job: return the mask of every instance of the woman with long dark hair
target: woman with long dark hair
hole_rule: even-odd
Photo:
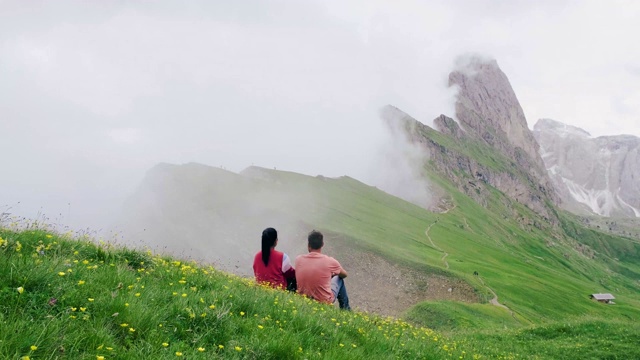
[[[257,282],[269,284],[275,288],[287,289],[288,280],[295,279],[295,271],[288,256],[284,253],[275,250],[278,241],[277,232],[274,228],[267,228],[262,233],[262,250],[255,255],[253,266],[254,274]]]

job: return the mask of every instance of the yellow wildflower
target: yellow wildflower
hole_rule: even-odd
[[[60,276],[64,276],[67,274],[64,272],[59,272],[58,275]]]
[[[129,332],[133,332],[131,333],[135,332],[135,329],[134,328],[129,328]]]
[[[30,357],[28,356],[23,356],[19,359],[24,360],[30,360]]]
[[[236,345],[235,350],[239,352],[242,351],[242,348],[238,346],[237,347]]]
[[[224,345],[218,345],[219,350],[220,349],[224,349]]]
[[[35,345],[31,345],[30,347],[31,351],[35,351],[39,348]]]
[[[84,285],[85,283],[85,281],[83,280],[79,280],[78,283],[78,285]]]
[[[201,347],[199,347],[198,350],[200,352],[204,352],[205,350],[205,348]]]
[[[165,342],[163,343],[162,344],[163,347],[167,347],[170,345],[166,342]]]
[[[181,352],[175,352],[175,355],[178,357],[180,357],[184,354]]]
[[[96,360],[105,360],[105,357],[100,355],[96,355]]]
[[[92,298],[88,298],[89,303],[90,302],[93,302],[95,300]]]
[[[24,288],[23,287],[19,287],[16,289],[20,295],[21,294],[24,292]]]

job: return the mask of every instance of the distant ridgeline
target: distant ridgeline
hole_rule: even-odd
[[[640,217],[640,138],[630,135],[604,136],[593,138],[584,130],[549,119],[540,119],[534,127],[534,135],[541,147],[542,158],[554,184],[563,202],[563,206],[569,210],[581,214],[594,214],[610,217]]]

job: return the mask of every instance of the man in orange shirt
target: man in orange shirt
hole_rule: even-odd
[[[349,301],[345,285],[343,279],[347,277],[347,273],[341,266],[337,260],[321,253],[323,245],[323,234],[314,230],[308,236],[308,254],[298,256],[295,261],[296,267],[296,277],[298,288],[298,293],[302,294],[321,302],[330,304],[335,302],[337,297],[341,309],[350,310]]]

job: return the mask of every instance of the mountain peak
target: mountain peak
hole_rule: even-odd
[[[557,136],[566,137],[573,136],[585,138],[591,138],[591,134],[584,130],[580,128],[565,124],[561,122],[555,120],[549,119],[539,119],[534,126],[534,132],[550,131],[554,132]]]
[[[545,188],[550,188],[550,180],[545,170],[544,164],[539,153],[539,146],[528,126],[523,110],[505,73],[500,69],[496,60],[478,56],[466,56],[458,59],[455,70],[449,74],[449,85],[457,87],[456,116],[460,126],[468,136],[478,139],[499,151],[510,159],[514,159],[520,167],[528,172]],[[556,197],[550,194],[553,202],[557,202]]]
[[[542,162],[538,160],[538,146],[529,129],[523,110],[507,77],[499,67],[496,60],[475,56],[458,58],[456,68],[449,76],[449,85],[458,87],[458,96],[456,104],[456,116],[464,129],[474,133],[490,145],[506,150],[510,148],[521,148],[536,164],[539,168],[543,168]]]

